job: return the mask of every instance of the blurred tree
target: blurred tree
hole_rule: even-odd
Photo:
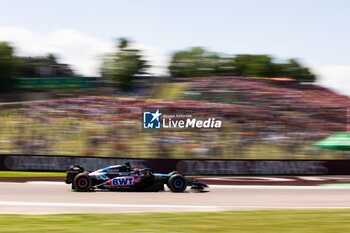
[[[78,75],[71,69],[69,65],[60,63],[58,62],[56,57],[52,54],[48,54],[47,56],[37,57],[19,57],[19,61],[18,72],[19,76],[27,78],[28,77],[73,77]]]
[[[1,92],[10,90],[11,86],[11,79],[14,77],[15,73],[16,60],[13,54],[13,48],[6,42],[0,42],[0,88]]]
[[[118,51],[114,53],[106,55],[103,62],[102,69],[102,73],[104,77],[110,78],[116,82],[117,86],[121,89],[125,91],[129,89],[133,82],[135,75],[146,74],[146,69],[149,67],[146,62],[142,57],[139,50],[130,48],[130,42],[124,38],[120,38],[118,46]]]
[[[237,55],[234,59],[234,63],[235,67],[234,71],[235,75],[251,77],[274,77],[277,75],[275,71],[276,71],[271,57],[267,55],[254,55],[244,54],[242,55]]]
[[[236,72],[236,67],[235,58],[232,56],[221,56],[219,61],[219,65],[217,70],[217,74],[216,75],[228,76],[237,75]]]
[[[195,47],[188,50],[180,51],[174,54],[171,61],[169,68],[170,74],[175,77],[197,77],[217,75],[220,64],[220,56],[215,53],[210,52],[200,47]]]
[[[274,63],[274,59],[268,55],[260,55],[242,54],[235,56],[223,56],[216,53],[210,52],[200,47],[195,47],[188,50],[179,51],[173,55],[169,68],[170,76],[177,77],[192,77],[232,75],[251,77],[286,77],[295,79],[301,82],[311,82],[315,81],[316,77],[307,67],[304,67],[294,59],[290,59],[287,63]]]
[[[287,63],[275,64],[276,69],[275,67],[277,73],[279,77],[287,77],[295,79],[300,82],[313,82],[316,80],[316,76],[306,67],[303,67],[298,61],[294,59],[290,59]]]

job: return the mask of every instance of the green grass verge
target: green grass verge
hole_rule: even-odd
[[[0,177],[64,177],[66,174],[63,172],[30,172],[12,171],[0,171]]]
[[[265,233],[282,232],[311,233],[330,232],[335,233],[346,232],[350,232],[350,210],[270,210],[268,211],[237,211],[205,213],[148,213],[126,214],[76,214],[54,215],[0,215],[0,232],[64,232],[68,233],[73,232],[164,232],[233,232],[237,233],[244,232],[254,232]]]

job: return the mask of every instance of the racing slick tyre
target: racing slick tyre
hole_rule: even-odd
[[[179,174],[179,172],[177,171],[173,171],[168,174],[170,175]]]
[[[92,183],[91,179],[88,175],[84,173],[80,173],[75,177],[73,181],[73,185],[76,190],[77,191],[81,192],[85,192],[89,191],[92,185]]]
[[[187,181],[185,177],[183,175],[179,174],[175,174],[171,176],[167,184],[168,187],[171,191],[176,192],[184,192],[187,187]]]

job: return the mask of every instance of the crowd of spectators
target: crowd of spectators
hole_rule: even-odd
[[[346,110],[350,103],[348,98],[316,85],[298,83],[290,81],[236,77],[202,77],[185,79],[190,84],[187,92],[196,93],[201,97],[196,100],[183,99],[169,100],[91,96],[30,102],[20,109],[3,111],[1,118],[8,123],[2,126],[0,138],[0,149],[14,153],[49,154],[69,154],[103,156],[144,157],[180,158],[189,157],[216,158],[311,158],[320,154],[311,144],[336,131],[345,131],[347,117]],[[158,110],[164,114],[190,114],[194,117],[202,119],[213,118],[223,120],[222,129],[170,129],[150,130],[142,129],[142,111],[147,110]]]

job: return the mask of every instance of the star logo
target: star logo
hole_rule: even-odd
[[[161,128],[161,118],[160,120],[162,113],[159,110],[155,111],[151,111],[143,112],[143,128],[146,129],[157,129]]]
[[[161,116],[161,113],[159,113],[159,108],[155,113],[151,113],[151,114],[153,117],[151,121],[152,123],[156,118],[158,122],[159,120],[159,116]]]

